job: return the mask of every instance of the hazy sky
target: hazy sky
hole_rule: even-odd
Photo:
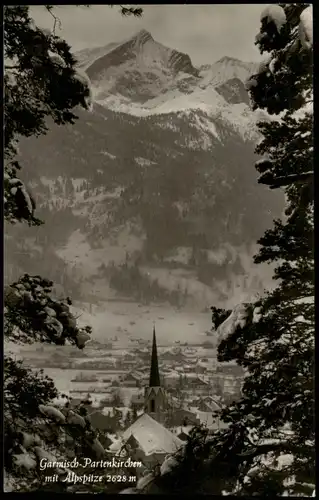
[[[212,63],[224,56],[235,57],[244,61],[258,61],[261,57],[254,43],[255,35],[259,32],[260,20],[260,14],[265,6],[261,4],[218,4],[214,5],[143,5],[144,13],[142,18],[124,17],[119,13],[117,5],[112,8],[106,5],[93,5],[88,8],[72,6],[57,6],[55,12],[62,24],[62,29],[56,28],[56,33],[64,37],[75,51],[85,48],[105,45],[111,42],[116,42],[129,37],[144,28],[150,32],[155,40],[167,46],[189,54],[195,65]],[[43,6],[31,6],[31,14],[39,26],[52,29],[54,20]]]

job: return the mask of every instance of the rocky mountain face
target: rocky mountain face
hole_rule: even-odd
[[[232,104],[238,104],[243,103],[249,106],[249,97],[244,85],[242,81],[235,77],[230,79],[223,83],[217,86],[216,87],[217,92],[224,98],[227,103]]]
[[[268,275],[260,266],[253,267],[251,257],[256,249],[256,241],[271,224],[273,218],[281,216],[284,201],[280,194],[271,192],[257,183],[254,149],[257,140],[256,121],[267,116],[250,110],[244,82],[257,66],[226,57],[213,64],[196,69],[188,56],[158,43],[144,30],[125,42],[82,51],[78,55],[79,64],[88,74],[92,82],[95,98],[93,112],[79,110],[76,125],[60,127],[52,124],[46,136],[22,140],[20,146],[21,163],[24,167],[21,177],[27,182],[37,202],[39,216],[45,220],[45,225],[35,228],[19,226],[7,228],[5,239],[6,262],[5,269],[6,280],[10,281],[23,272],[43,275],[57,282],[63,291],[85,301],[116,300],[125,297],[142,303],[165,302],[177,307],[196,307],[201,309],[212,304],[223,304],[234,294],[253,293],[263,288]]]

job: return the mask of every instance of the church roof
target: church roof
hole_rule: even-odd
[[[122,442],[125,442],[133,435],[140,447],[146,455],[151,455],[157,453],[166,454],[173,453],[183,445],[183,441],[180,439],[158,422],[145,413],[144,413],[122,434]]]
[[[150,376],[149,387],[159,387],[160,385],[160,381],[158,365],[157,348],[156,343],[155,326],[153,329],[153,341],[152,350],[151,365]]]

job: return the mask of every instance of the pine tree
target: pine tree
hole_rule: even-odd
[[[125,416],[124,421],[124,429],[126,429],[130,426],[132,422],[132,418],[131,413],[132,412],[128,411]]]
[[[29,14],[29,6],[6,6],[4,10],[4,115],[5,121],[4,216],[8,223],[26,222],[30,225],[38,225],[42,223],[35,215],[35,202],[23,183],[16,175],[22,167],[16,158],[19,137],[46,134],[48,117],[58,125],[73,123],[77,117],[72,111],[80,104],[89,111],[92,105],[90,82],[85,74],[81,74],[75,69],[76,62],[67,43],[55,34],[56,17],[51,6],[42,6],[51,13],[55,21],[52,32],[38,28]],[[61,409],[55,407],[53,400],[58,394],[53,381],[39,372],[33,372],[19,361],[6,354],[4,362],[4,405],[3,409],[5,433],[4,466],[5,472],[5,489],[11,491],[55,490],[54,483],[44,484],[44,476],[57,472],[63,480],[60,467],[40,472],[39,465],[40,459],[45,458],[50,461],[71,459],[77,456],[100,458],[104,455],[104,450],[89,422],[86,410],[82,407],[71,409],[68,403]],[[90,338],[91,327],[79,328],[70,310],[71,299],[56,300],[52,293],[53,281],[26,274],[5,289],[4,312],[4,338],[13,342],[30,343],[37,341],[62,345],[67,341],[82,349]],[[141,15],[141,9],[121,7],[122,14]],[[69,488],[67,483],[59,481],[55,489],[60,492]]]
[[[72,180],[68,177],[65,182],[65,194],[67,198],[72,199],[74,196],[74,188]]]
[[[287,203],[285,220],[274,220],[274,226],[257,242],[262,246],[254,262],[276,263],[274,275],[277,285],[275,289],[267,292],[255,302],[243,305],[232,313],[233,330],[229,332],[230,322],[220,322],[224,312],[213,308],[213,320],[221,339],[218,351],[218,361],[223,362],[234,360],[246,370],[241,399],[220,411],[220,418],[229,425],[226,429],[211,433],[206,429],[194,429],[184,450],[176,454],[178,464],[171,472],[155,480],[154,484],[164,492],[173,491],[179,493],[188,491],[190,487],[197,493],[221,494],[225,491],[239,496],[248,495],[272,497],[280,495],[312,495],[315,482],[314,415],[314,298],[313,212],[312,79],[312,14],[310,4],[282,4],[268,6],[263,12],[260,32],[255,41],[260,50],[271,53],[269,59],[247,83],[253,107],[267,110],[269,114],[281,114],[279,119],[258,124],[263,139],[257,148],[257,153],[265,155],[255,166],[261,174],[259,181],[273,188],[283,187]]]
[[[76,61],[70,52],[70,48],[66,42],[51,32],[38,28],[29,16],[29,6],[6,6],[4,12],[4,56],[5,60],[4,87],[4,107],[5,129],[4,140],[5,154],[4,195],[4,209],[5,219],[12,223],[19,221],[27,221],[29,225],[38,225],[42,222],[34,216],[35,206],[33,198],[27,191],[24,184],[16,175],[22,167],[16,159],[17,149],[17,137],[22,136],[40,135],[47,132],[47,117],[52,118],[54,122],[60,125],[68,123],[74,123],[76,117],[72,111],[77,105],[81,105],[87,109],[91,106],[91,91],[88,78],[78,73],[75,68]]]
[[[88,110],[92,110],[92,94],[90,82],[86,74],[76,69],[76,60],[72,54],[69,45],[55,33],[55,25],[59,21],[54,12],[53,6],[43,6],[54,18],[53,31],[40,29],[29,15],[29,6],[5,6],[4,11],[4,117],[5,124],[4,139],[5,158],[4,179],[4,212],[5,220],[11,223],[24,221],[31,225],[38,225],[43,222],[35,217],[35,203],[33,198],[17,175],[21,167],[16,158],[18,151],[18,137],[46,134],[48,130],[47,121],[50,117],[57,125],[73,124],[77,118],[73,111],[76,106],[81,106]],[[120,12],[124,15],[142,16],[142,9],[137,7],[120,7]]]
[[[258,127],[264,138],[255,151],[266,156],[255,165],[261,175],[259,181],[273,188],[284,186],[287,203],[285,221],[276,220],[273,227],[257,242],[262,246],[259,253],[255,258],[255,263],[277,262],[274,277],[278,284],[274,291],[268,293],[256,303],[247,305],[247,322],[222,341],[219,347],[219,361],[235,360],[248,371],[243,388],[243,399],[223,411],[223,420],[247,430],[254,429],[254,439],[245,433],[233,441],[238,446],[246,439],[252,442],[245,455],[255,457],[253,461],[247,460],[246,468],[258,465],[239,488],[240,494],[282,494],[285,489],[291,495],[312,492],[314,481],[314,324],[313,194],[312,177],[313,164],[312,129],[312,57],[311,34],[307,24],[309,9],[308,4],[283,4],[266,9],[257,43],[261,51],[270,51],[270,57],[265,68],[250,80],[251,97],[255,107],[265,108],[269,113],[282,113],[281,120],[261,123]],[[287,466],[278,466],[278,462],[286,454]],[[268,446],[270,455],[266,456],[263,452],[263,446]],[[281,29],[277,28],[279,19],[283,23]]]
[[[68,491],[68,483],[63,482],[65,475],[58,467],[44,471],[39,469],[39,464],[41,459],[65,461],[74,459],[74,457],[89,457],[93,460],[104,452],[95,432],[90,425],[85,408],[81,405],[71,407],[67,396],[64,396],[66,404],[58,409],[52,400],[59,395],[53,381],[41,372],[34,372],[24,366],[22,361],[15,361],[10,356],[6,356],[4,362],[4,404],[3,408],[5,436],[4,457],[5,483],[5,491],[10,484],[10,490],[21,492],[47,490],[54,491],[55,485],[45,483],[45,477],[59,472],[60,480],[56,485],[59,491]],[[77,467],[74,472],[81,474],[81,468]]]
[[[134,422],[137,418],[138,416],[136,407],[134,406],[132,410],[132,422]]]

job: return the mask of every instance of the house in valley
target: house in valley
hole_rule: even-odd
[[[112,445],[110,448],[114,454],[119,454],[122,449],[122,454],[126,454],[134,460],[139,460],[148,468],[152,468],[158,464],[162,464],[166,456],[175,452],[183,445],[183,441],[166,428],[159,422],[146,413],[144,413],[122,434],[120,442],[116,445]]]

